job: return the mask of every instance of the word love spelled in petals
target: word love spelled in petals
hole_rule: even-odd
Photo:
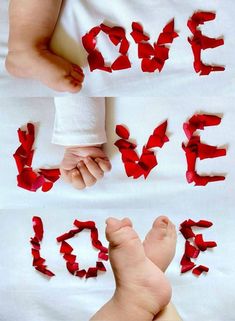
[[[60,172],[58,168],[50,169],[39,169],[39,171],[33,170],[32,165],[33,158],[34,154],[33,146],[35,138],[35,126],[31,123],[27,123],[27,131],[25,130],[18,129],[18,138],[21,145],[18,147],[13,156],[18,170],[17,180],[18,186],[29,191],[34,192],[41,188],[43,192],[48,192],[52,188],[54,183],[58,180],[60,176]]]
[[[199,255],[201,251],[205,251],[209,248],[213,248],[217,246],[217,243],[213,241],[204,241],[202,234],[195,234],[192,229],[192,227],[198,227],[207,228],[212,227],[213,223],[209,221],[203,220],[196,222],[191,219],[188,219],[181,223],[180,227],[180,231],[184,238],[186,239],[185,244],[185,249],[184,253],[180,262],[181,266],[181,274],[192,270],[193,275],[200,276],[203,272],[207,273],[209,270],[209,268],[202,265],[196,266],[195,268],[196,264],[190,260],[192,259],[196,259]],[[190,241],[191,238],[191,243]]]
[[[142,176],[146,179],[153,168],[158,165],[157,160],[155,153],[150,149],[157,147],[162,148],[165,143],[169,141],[168,137],[166,135],[167,125],[167,121],[156,128],[153,133],[149,138],[147,143],[142,149],[142,153],[140,158],[135,150],[137,146],[133,142],[128,141],[130,134],[127,128],[122,125],[116,125],[116,134],[121,138],[115,142],[115,145],[119,150],[122,156],[122,160],[124,165],[127,176],[136,179]]]
[[[67,243],[66,241],[86,229],[90,230],[91,241],[94,248],[99,249],[98,258],[99,260],[103,260],[108,261],[108,248],[104,247],[98,237],[98,230],[96,227],[95,222],[91,221],[82,222],[76,219],[74,222],[76,229],[71,230],[62,235],[57,238],[57,242],[61,243],[60,251],[63,255],[64,260],[66,261],[66,266],[68,271],[73,275],[81,278],[86,277],[86,278],[97,277],[98,271],[106,272],[105,266],[101,261],[97,261],[95,267],[89,267],[86,271],[85,269],[81,269],[79,264],[76,260],[76,255],[72,254],[73,250],[72,246]]]
[[[53,277],[55,274],[49,270],[48,270],[46,265],[45,264],[45,259],[41,257],[40,253],[41,245],[40,245],[43,238],[44,231],[43,229],[43,225],[42,221],[40,217],[35,216],[32,218],[34,233],[35,233],[33,237],[32,237],[30,241],[31,245],[32,246],[31,251],[33,258],[33,266],[34,266],[36,270],[49,277]]]

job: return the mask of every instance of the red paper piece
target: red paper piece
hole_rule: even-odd
[[[213,115],[197,114],[191,117],[187,123],[184,123],[183,128],[186,135],[189,140],[187,144],[182,144],[182,147],[185,152],[187,163],[186,180],[190,183],[194,182],[196,186],[205,186],[211,182],[221,181],[225,180],[225,176],[220,175],[218,176],[200,176],[196,171],[196,162],[198,158],[201,160],[209,158],[214,158],[221,157],[226,155],[226,149],[217,148],[216,146],[212,146],[205,144],[201,143],[200,137],[194,133],[199,129],[203,131],[206,126],[214,126],[219,125],[221,121],[220,117]]]
[[[203,272],[208,272],[209,270],[208,268],[201,265],[195,268],[193,267],[197,264],[191,261],[191,258],[195,259],[199,256],[200,252],[217,246],[216,242],[210,241],[204,242],[202,234],[195,235],[193,231],[192,232],[192,227],[201,227],[208,228],[213,225],[213,223],[205,220],[200,220],[196,222],[190,219],[188,219],[180,224],[180,231],[186,240],[185,245],[185,249],[184,253],[180,262],[181,266],[181,273],[184,273],[188,271],[193,269],[192,273],[199,276]],[[190,237],[194,245],[188,241]]]
[[[85,49],[88,53],[88,61],[91,71],[98,69],[106,72],[110,72],[110,73],[114,70],[121,70],[131,68],[131,64],[127,54],[129,47],[129,43],[126,37],[126,33],[124,28],[116,26],[110,27],[102,23],[101,25],[93,28],[86,34],[82,38],[82,42]],[[120,55],[110,66],[106,66],[104,58],[100,51],[96,47],[97,43],[96,39],[101,31],[108,35],[110,40],[115,46],[119,46],[119,51]]]
[[[53,187],[53,183],[57,181],[60,176],[60,172],[58,168],[54,169],[40,169],[38,172],[33,170],[31,167],[34,153],[33,146],[35,138],[35,129],[33,123],[27,123],[27,131],[22,130],[18,128],[18,137],[21,144],[15,152],[13,156],[15,160],[18,172],[17,178],[18,186],[22,188],[32,192],[36,192],[41,187],[43,192],[47,192]]]
[[[128,177],[132,177],[136,179],[142,176],[146,179],[153,168],[157,166],[157,159],[155,153],[149,149],[156,147],[162,148],[165,143],[169,141],[168,137],[166,135],[167,125],[167,121],[166,121],[156,128],[153,133],[150,137],[146,145],[143,147],[141,156],[139,157],[136,151],[135,152],[136,145],[127,140],[130,135],[129,130],[122,125],[116,125],[116,131],[117,135],[122,138],[115,142],[115,145],[119,150],[122,156],[122,161],[124,164],[125,170]]]
[[[61,242],[60,253],[64,254],[63,257],[66,262],[66,266],[68,270],[72,275],[77,276],[81,278],[85,276],[87,278],[96,277],[98,271],[107,271],[103,263],[99,261],[97,262],[95,267],[90,267],[87,271],[84,269],[80,269],[79,264],[76,260],[76,255],[72,254],[73,250],[72,246],[68,244],[65,240],[71,238],[85,229],[89,229],[91,238],[92,244],[95,248],[99,250],[98,259],[103,260],[108,260],[108,249],[102,245],[101,241],[98,238],[98,231],[96,227],[95,222],[89,221],[83,222],[75,219],[74,224],[77,228],[66,233],[58,237],[56,241]]]
[[[196,12],[188,21],[188,26],[193,34],[192,38],[187,38],[192,48],[193,53],[194,57],[194,68],[196,72],[201,76],[208,75],[212,72],[220,71],[224,71],[225,67],[221,66],[205,65],[201,59],[202,51],[211,48],[215,48],[224,45],[224,40],[221,38],[217,39],[204,36],[199,29],[199,25],[201,25],[208,21],[214,20],[216,16],[215,13],[209,12]]]
[[[141,66],[143,72],[149,72],[151,73],[157,71],[161,72],[167,59],[169,58],[169,49],[168,45],[172,43],[174,39],[179,36],[174,29],[174,18],[163,28],[163,30],[159,36],[157,42],[152,45],[148,42],[149,38],[144,32],[143,28],[140,24],[136,22],[132,23],[132,30],[131,35],[136,43],[138,44],[138,58],[142,59]]]
[[[51,277],[55,275],[54,273],[47,269],[47,266],[43,263],[45,263],[45,259],[41,257],[40,252],[40,248],[41,248],[40,244],[43,238],[44,231],[43,228],[43,223],[40,217],[34,216],[32,219],[34,232],[34,236],[30,239],[30,242],[32,246],[31,251],[33,258],[33,264],[32,264],[35,268],[37,270],[43,274],[49,276],[47,277]]]

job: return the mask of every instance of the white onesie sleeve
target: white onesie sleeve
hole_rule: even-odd
[[[56,112],[55,117],[54,128],[52,140],[54,144],[69,146],[86,146],[105,143],[107,139],[105,129],[105,97],[97,98],[83,97],[75,95],[70,95],[72,96],[58,97],[54,98]]]

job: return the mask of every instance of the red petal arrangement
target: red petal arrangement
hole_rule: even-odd
[[[213,248],[217,246],[217,243],[213,241],[205,242],[203,239],[202,234],[194,234],[192,227],[198,227],[207,228],[212,227],[213,223],[205,220],[201,220],[197,222],[189,219],[180,224],[180,231],[184,238],[186,239],[185,244],[185,249],[184,253],[180,262],[181,266],[181,274],[191,270],[194,275],[200,276],[204,272],[208,272],[210,268],[200,265],[195,268],[196,264],[190,260],[192,259],[196,259],[199,255],[201,251],[205,251],[209,248]],[[188,240],[191,239],[192,243]]]
[[[211,146],[206,144],[201,143],[199,135],[194,135],[195,131],[199,129],[203,131],[206,126],[215,126],[220,124],[221,118],[217,116],[201,114],[197,114],[192,116],[187,123],[184,123],[183,128],[186,135],[189,140],[187,144],[182,143],[182,147],[185,152],[187,163],[187,169],[186,176],[188,183],[194,182],[196,186],[205,186],[211,182],[221,181],[225,180],[225,176],[200,176],[196,171],[196,162],[198,158],[201,160],[211,158],[215,158],[219,157],[226,156],[226,149],[220,149],[215,146]]]
[[[108,261],[108,249],[102,245],[101,241],[98,238],[98,230],[96,227],[95,222],[91,221],[83,222],[76,220],[75,219],[74,224],[76,228],[58,237],[57,236],[57,241],[61,243],[60,251],[63,255],[64,260],[65,258],[67,270],[73,275],[81,278],[85,276],[87,278],[96,277],[99,270],[100,271],[107,271],[104,265],[101,261],[97,261],[95,267],[90,267],[87,271],[84,269],[80,269],[79,263],[76,260],[76,256],[72,254],[73,249],[66,241],[86,229],[90,230],[91,240],[93,247],[99,250],[98,259]]]
[[[131,64],[127,55],[129,47],[129,43],[126,37],[126,33],[124,28],[116,26],[114,27],[110,27],[102,23],[102,24],[98,26],[93,28],[86,34],[82,38],[82,42],[84,47],[88,53],[88,61],[91,72],[97,69],[112,73],[113,70],[121,70],[131,68]],[[120,45],[119,50],[120,56],[113,62],[111,66],[107,66],[105,63],[104,58],[101,53],[96,47],[97,43],[96,38],[101,31],[108,35],[111,42],[116,46]]]
[[[215,48],[224,45],[224,40],[221,38],[217,39],[204,36],[200,30],[198,29],[199,25],[203,25],[206,21],[210,21],[215,20],[216,14],[211,12],[197,12],[189,19],[187,24],[190,30],[193,34],[192,38],[188,38],[188,40],[191,45],[194,57],[194,68],[197,73],[201,76],[208,75],[212,72],[220,71],[224,71],[226,69],[222,66],[218,66],[206,65],[201,60],[202,51],[211,48]]]
[[[49,191],[53,186],[54,183],[58,180],[60,176],[60,172],[58,168],[52,169],[41,169],[37,172],[32,169],[32,164],[34,153],[33,146],[35,138],[35,126],[31,123],[27,123],[27,131],[22,130],[18,128],[18,137],[21,144],[15,152],[13,156],[15,160],[18,171],[17,180],[18,186],[22,188],[32,192],[36,192],[40,188],[42,188],[42,191],[45,192]]]
[[[121,138],[115,142],[115,145],[119,150],[122,155],[122,160],[124,164],[126,173],[128,177],[132,177],[136,179],[142,176],[146,179],[153,168],[158,164],[156,156],[154,152],[149,149],[153,148],[158,147],[162,148],[165,143],[169,141],[168,137],[166,136],[167,122],[166,120],[165,122],[156,128],[153,133],[149,138],[147,144],[143,147],[141,156],[139,157],[135,151],[136,145],[128,141],[130,134],[127,128],[122,125],[116,125],[116,131],[117,135]]]
[[[34,268],[43,274],[48,276],[49,277],[53,277],[55,274],[49,270],[48,270],[46,265],[45,264],[45,259],[41,257],[40,253],[41,245],[40,245],[43,238],[44,231],[43,228],[43,224],[41,218],[39,217],[34,216],[32,220],[33,224],[34,234],[35,232],[34,237],[31,238],[30,242],[32,246],[31,250],[33,257],[33,264]]]
[[[131,35],[134,40],[138,45],[138,57],[142,59],[141,66],[143,72],[154,72],[157,70],[161,72],[167,59],[169,58],[169,48],[167,45],[171,44],[178,35],[174,29],[174,19],[172,19],[164,28],[159,36],[157,41],[152,46],[148,41],[150,36],[145,35],[143,28],[139,23],[135,22],[132,23],[132,30]]]

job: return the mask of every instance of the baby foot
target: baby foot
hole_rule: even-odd
[[[111,170],[111,164],[105,153],[102,150],[101,146],[97,147],[78,147],[69,147],[65,149],[65,154],[60,166],[61,175],[64,180],[71,184],[77,189],[83,189],[89,187],[93,185],[104,176],[104,173]]]
[[[17,77],[30,78],[36,79],[40,81],[49,87],[57,91],[64,92],[76,93],[81,89],[84,76],[82,69],[78,66],[71,63],[61,57],[54,54],[46,48],[41,49],[36,49],[38,50],[31,49],[19,51],[9,51],[5,62],[6,68],[10,74]]]
[[[165,216],[160,216],[155,220],[151,229],[147,235],[143,243],[144,248],[146,256],[164,272],[172,260],[175,254],[176,245],[177,237],[175,227],[173,223]]]
[[[150,321],[163,308],[169,303],[171,295],[171,287],[164,274],[145,254],[143,245],[140,240],[137,234],[132,227],[131,221],[128,219],[118,220],[110,217],[106,222],[107,223],[106,232],[106,237],[110,244],[109,247],[109,255],[116,282],[116,289],[113,300],[122,307],[126,307],[130,312],[133,308],[133,314],[140,316],[138,319],[142,320],[147,319],[147,313]],[[134,316],[132,320],[138,320]]]

